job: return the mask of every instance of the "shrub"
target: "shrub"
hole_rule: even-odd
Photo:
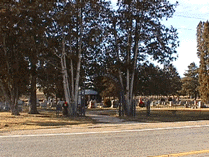
[[[111,107],[111,103],[110,99],[105,99],[104,102],[104,107]]]

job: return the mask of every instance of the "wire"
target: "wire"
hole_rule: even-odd
[[[195,31],[197,30],[186,28],[175,28],[178,29],[182,29],[191,31]]]
[[[188,16],[182,15],[174,15],[174,16],[186,18],[196,19],[203,20],[208,20],[205,18],[200,18]]]

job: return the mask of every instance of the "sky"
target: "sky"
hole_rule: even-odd
[[[184,73],[188,70],[188,67],[190,63],[195,62],[196,65],[199,66],[199,59],[197,56],[197,51],[196,32],[196,28],[199,22],[201,21],[205,21],[209,20],[209,0],[178,0],[178,5],[174,14],[172,18],[171,18],[166,21],[162,21],[165,25],[170,27],[171,25],[175,28],[177,29],[180,43],[179,47],[177,49],[178,56],[177,60],[173,62],[173,64],[176,68],[178,72],[181,77],[184,77]],[[175,0],[169,0],[170,3],[174,3],[177,1]],[[116,0],[112,0],[112,3],[114,4],[118,1]]]

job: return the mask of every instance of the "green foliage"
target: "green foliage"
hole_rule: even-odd
[[[136,86],[134,88],[135,95],[166,95],[164,96],[171,95],[176,95],[181,88],[181,80],[179,75],[176,70],[172,65],[166,66],[162,69],[157,66],[155,66],[152,64],[144,64],[140,66],[139,70],[136,74],[135,83]]]
[[[181,89],[181,79],[175,67],[172,64],[170,65],[165,66],[163,70],[165,74],[163,75],[165,75],[164,86],[167,91],[167,94],[170,95],[174,95],[179,94],[179,92]]]
[[[96,77],[94,81],[94,85],[96,88],[95,87],[96,91],[98,91],[100,94],[100,96],[105,97],[115,97],[119,96],[119,93],[121,89],[118,86],[118,84],[120,83],[116,82],[110,78],[109,77],[105,77],[99,76],[101,77]]]
[[[188,69],[184,74],[185,77],[182,78],[182,87],[181,91],[182,95],[189,95],[194,97],[195,98],[197,97],[198,93],[198,85],[199,87],[198,78],[199,78],[198,75],[198,68],[194,62],[192,63],[188,66]]]

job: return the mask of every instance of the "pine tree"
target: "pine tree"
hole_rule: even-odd
[[[184,73],[184,76],[186,77],[182,78],[182,86],[181,93],[185,93],[186,94],[192,96],[196,99],[196,98],[198,94],[198,84],[199,86],[198,79],[198,68],[194,62],[192,63],[188,66],[188,70]]]
[[[200,22],[197,27],[197,52],[198,56],[200,59],[199,76],[199,91],[201,98],[203,102],[207,102],[209,99],[209,67],[208,69],[209,63],[209,22],[207,21],[205,22]]]
[[[175,67],[171,64],[170,65],[166,65],[163,70],[164,72],[164,79],[165,77],[164,84],[165,90],[167,91],[167,95],[173,95],[173,96],[179,93],[177,92],[180,91],[181,87],[181,79]]]

